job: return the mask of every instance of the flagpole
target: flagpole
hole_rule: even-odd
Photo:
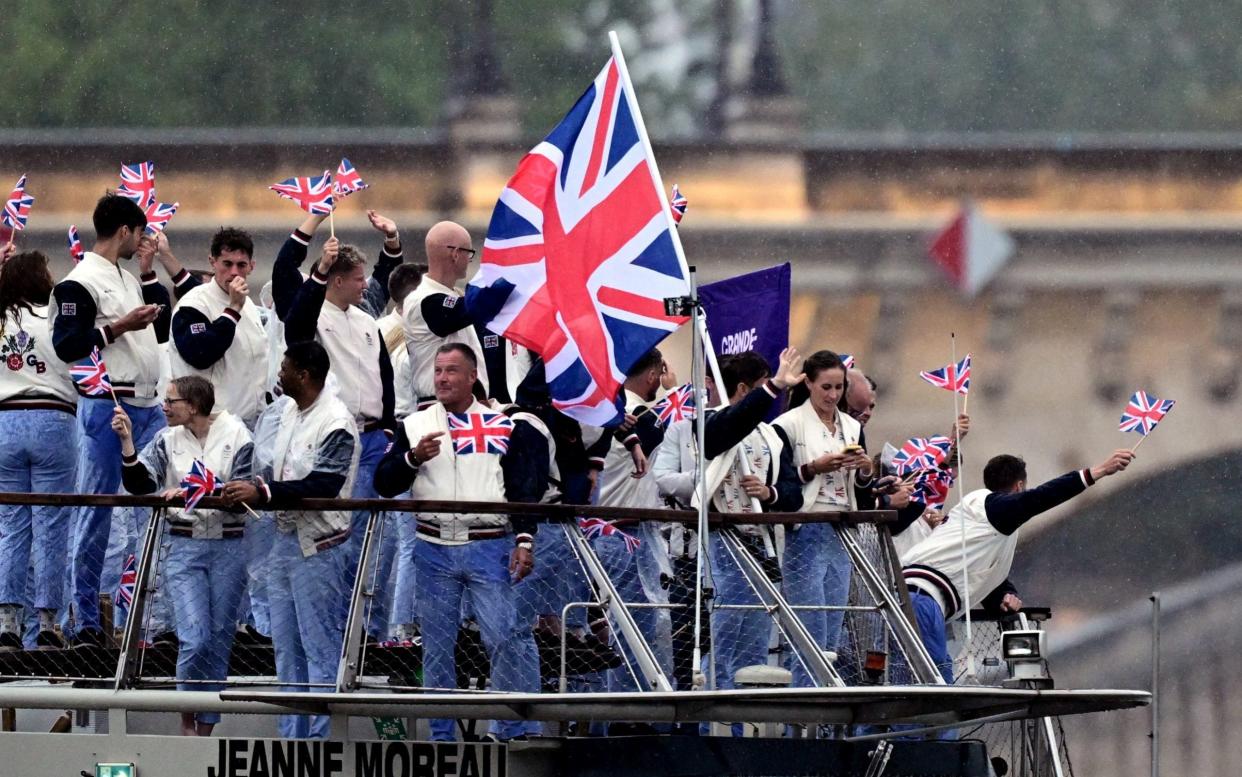
[[[330,235],[331,239],[335,237],[334,224],[334,215],[335,205],[331,211],[330,209],[329,215]]]
[[[697,412],[695,417],[697,466],[696,473],[696,492],[699,496],[698,513],[698,547],[696,568],[694,641],[692,670],[697,676],[702,673],[702,654],[700,644],[702,628],[703,570],[708,547],[708,496],[706,492],[705,415],[706,398],[704,388],[704,358],[701,340],[704,332],[696,325],[692,330],[692,376]],[[623,92],[649,167],[655,196],[665,220],[670,237],[683,274],[688,281],[693,314],[697,315],[698,305],[695,276],[688,264],[663,184],[616,32],[609,31],[610,46],[617,66]],[[714,676],[707,681],[714,682]]]
[[[717,391],[719,405],[731,405],[731,400],[726,394],[726,389],[706,324],[706,315],[701,306],[696,309],[697,324],[700,329],[700,337],[702,345]],[[743,476],[754,475],[749,458],[743,453],[739,453],[739,464]],[[756,514],[762,512],[762,507],[757,497],[750,496],[752,512]],[[707,411],[704,406],[703,412]]]
[[[705,682],[708,688],[714,687],[714,671],[705,674],[702,669],[702,654],[701,647],[704,568],[708,550],[708,497],[706,483],[705,413],[706,407],[704,346],[703,337],[706,328],[696,325],[692,330],[692,354],[691,377],[697,411],[694,416],[696,447],[695,491],[697,495],[697,543],[692,666],[692,677],[706,676]],[[702,321],[698,307],[696,274],[692,268],[688,268],[687,276],[689,283],[692,312],[698,321]],[[614,48],[616,44],[614,34],[613,38]],[[691,682],[696,687],[699,682]]]
[[[975,680],[976,674],[972,649],[973,637],[971,609],[972,605],[966,543],[966,521],[960,517],[965,494],[963,457],[960,441],[960,430],[957,422],[959,414],[958,409],[958,392],[955,386],[953,390],[954,408],[953,429],[957,461],[957,482],[959,495],[960,561],[963,573],[963,578],[966,636],[966,680],[970,682]],[[955,381],[960,379],[956,371],[957,362],[955,333],[951,333],[951,363]]]

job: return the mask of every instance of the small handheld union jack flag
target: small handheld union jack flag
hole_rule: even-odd
[[[120,185],[116,193],[132,200],[145,211],[156,202],[154,163],[150,161],[131,164],[122,164],[120,172]]]
[[[947,437],[941,436],[934,436],[929,438],[912,438],[908,440],[893,458],[893,464],[898,474],[904,476],[916,471],[937,468],[947,455],[953,442]]]
[[[661,427],[667,429],[673,422],[694,418],[695,410],[694,390],[692,384],[686,384],[672,390],[662,399],[651,406],[650,410],[656,413],[658,422]]]
[[[688,200],[681,192],[677,184],[673,184],[670,205],[673,219],[675,223],[679,225],[686,212],[688,205]]]
[[[67,235],[69,252],[74,263],[80,262],[84,254],[84,248],[79,235],[76,225],[69,226]]]
[[[105,364],[97,347],[93,347],[88,360],[70,367],[70,374],[82,393],[88,396],[98,396],[112,393],[112,388]]]
[[[3,212],[0,216],[0,220],[13,231],[23,230],[27,223],[30,210],[35,198],[27,194],[25,190],[27,175],[22,175],[17,182],[13,190],[6,201]]]
[[[844,353],[840,353],[839,357],[842,364],[847,371],[855,367],[855,359],[853,355]]]
[[[338,200],[348,195],[369,187],[362,179],[352,164],[348,159],[342,158],[333,182],[333,194]]]
[[[1121,416],[1119,429],[1123,432],[1136,432],[1145,438],[1155,427],[1174,406],[1176,400],[1160,400],[1140,390],[1134,393]]]
[[[179,201],[172,204],[153,202],[144,210],[147,220],[145,231],[147,235],[153,235],[163,231],[179,207]]]
[[[182,488],[185,501],[185,513],[192,513],[201,499],[214,493],[218,485],[217,477],[206,466],[201,459],[195,459],[188,473],[183,479],[180,484]]]
[[[915,501],[922,502],[926,507],[940,509],[946,502],[951,488],[956,480],[951,470],[929,469],[921,472],[914,482],[914,491],[911,498]]]
[[[332,176],[326,169],[321,176],[291,178],[268,187],[279,195],[297,203],[300,208],[314,215],[328,215],[333,211],[334,203]]]
[[[970,384],[971,354],[968,353],[963,360],[956,364],[951,364],[937,370],[920,372],[920,377],[934,386],[962,394],[969,394]]]
[[[121,622],[125,621],[129,610],[132,606],[136,589],[136,558],[135,554],[130,554],[124,563],[116,592],[115,603],[120,615],[116,620]]]
[[[632,554],[641,544],[641,539],[625,532],[614,525],[614,523],[600,518],[586,518],[578,517],[577,524],[588,540],[603,536],[617,536],[621,537],[628,552]]]
[[[514,427],[514,422],[508,417],[500,413],[447,413],[447,419],[451,438],[457,455],[480,453],[503,455],[508,451],[509,439]]]

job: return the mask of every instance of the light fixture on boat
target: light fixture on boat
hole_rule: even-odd
[[[1052,688],[1052,682],[1047,673],[1044,658],[1046,654],[1046,633],[1040,630],[1015,630],[1002,632],[1001,637],[1002,656],[1009,666],[1010,679],[1006,684],[1012,684]]]

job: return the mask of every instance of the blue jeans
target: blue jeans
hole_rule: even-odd
[[[392,512],[386,532],[395,528],[396,540],[393,592],[389,619],[392,626],[415,623],[417,619],[415,611],[415,595],[416,587],[414,571],[414,555],[416,543],[415,520],[409,512]],[[409,498],[407,493],[398,498]]]
[[[717,609],[712,612],[711,621],[712,644],[715,663],[715,686],[718,691],[736,688],[734,677],[737,671],[747,666],[767,664],[769,639],[773,621],[764,610],[745,610]],[[759,605],[760,601],[742,571],[714,531],[709,536],[712,563],[711,574],[717,605]]]
[[[236,618],[246,579],[244,543],[242,539],[199,539],[172,535],[166,560],[165,573],[175,630],[179,642],[177,680],[224,680],[228,673],[229,660],[236,628]],[[179,683],[178,690],[219,691],[224,684]],[[196,713],[197,722],[214,724],[219,722],[221,716],[215,712]]]
[[[376,595],[372,601],[367,621],[367,634],[380,641],[387,635],[390,586],[388,582],[396,546],[396,537],[391,524],[384,524],[384,537],[374,552],[378,555]],[[360,458],[350,498],[366,499],[378,497],[373,484],[375,470],[389,443],[389,438],[382,429],[359,434]],[[351,522],[351,535],[345,544],[349,561],[344,571],[346,590],[352,591],[362,550],[362,545],[371,512],[367,510],[353,511]]]
[[[532,572],[515,586],[516,605],[521,619],[532,624],[541,616],[554,616],[559,619],[566,604],[573,601],[584,601],[588,595],[583,574],[560,522],[545,521],[540,524],[534,539],[535,566]],[[568,621],[572,626],[586,626],[585,609],[570,610]]]
[[[342,587],[347,548],[344,543],[307,557],[303,556],[296,534],[277,531],[272,544],[268,585],[271,623],[278,679],[283,682],[304,684],[284,687],[285,692],[328,692],[334,688],[343,640],[349,592]],[[281,738],[325,738],[329,732],[329,716],[284,715],[279,718],[278,731]],[[315,688],[304,687],[308,683],[317,684]]]
[[[910,595],[922,643],[940,672],[946,683],[952,685],[954,681],[953,661],[948,652],[944,616],[939,603],[932,596],[921,590],[911,588]]]
[[[624,603],[668,603],[667,589],[660,578],[660,566],[658,555],[662,552],[662,543],[658,542],[658,527],[652,522],[645,522],[636,528],[625,531],[640,535],[642,544],[632,553],[627,549],[623,538],[617,535],[596,537],[592,542],[592,547]],[[664,674],[672,683],[673,673],[671,620],[668,609],[637,608],[630,611],[642,635],[652,650]],[[607,690],[611,692],[634,691],[639,689],[630,667],[637,671],[637,666],[626,642],[616,635],[626,661],[622,666],[607,671]]]
[[[463,597],[468,594],[491,665],[491,686],[493,690],[535,693],[539,690],[538,659],[530,624],[518,622],[508,565],[513,543],[512,538],[471,541],[460,545],[444,545],[419,539],[415,544],[416,608],[423,639],[424,684],[427,688],[442,690],[456,688],[455,652]],[[433,741],[452,741],[456,738],[453,719],[434,719],[429,722]],[[525,733],[525,722],[519,721],[500,721],[498,728],[500,739],[507,739]]]
[[[843,606],[848,603],[852,564],[834,525],[829,523],[810,523],[788,532],[782,570],[782,594],[791,605]],[[798,611],[798,616],[822,650],[836,651],[844,618],[844,611]],[[814,687],[816,683],[798,658],[794,655],[790,660],[794,687]]]
[[[69,520],[73,508],[52,506],[0,505],[0,603],[24,605],[28,621],[36,609],[59,610],[63,604],[65,589],[65,567]],[[58,410],[0,410],[0,491],[24,493],[72,493],[75,485],[77,431],[74,415]],[[33,566],[33,576],[27,576]]]
[[[98,601],[100,589],[100,581],[112,518],[112,508],[85,506],[74,509],[71,530],[71,564],[73,623],[69,636],[77,631],[100,628]],[[81,494],[117,494],[120,485],[121,463],[120,442],[111,428],[114,405],[110,400],[81,398],[78,405],[77,426],[79,441],[76,489]],[[140,452],[161,428],[167,426],[161,407],[136,407],[122,401],[122,406],[132,421],[134,444]]]
[[[239,606],[239,620],[249,623],[260,633],[270,637],[272,633],[271,625],[268,582],[269,572],[269,558],[276,533],[274,515],[270,512],[261,512],[262,519],[248,519],[243,541],[246,560],[247,585]]]

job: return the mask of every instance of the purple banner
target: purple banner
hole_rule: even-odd
[[[775,370],[779,363],[779,354],[789,343],[791,266],[786,263],[781,265],[702,286],[698,290],[706,315],[709,337],[717,356],[753,350],[759,352],[768,362],[770,369]]]

